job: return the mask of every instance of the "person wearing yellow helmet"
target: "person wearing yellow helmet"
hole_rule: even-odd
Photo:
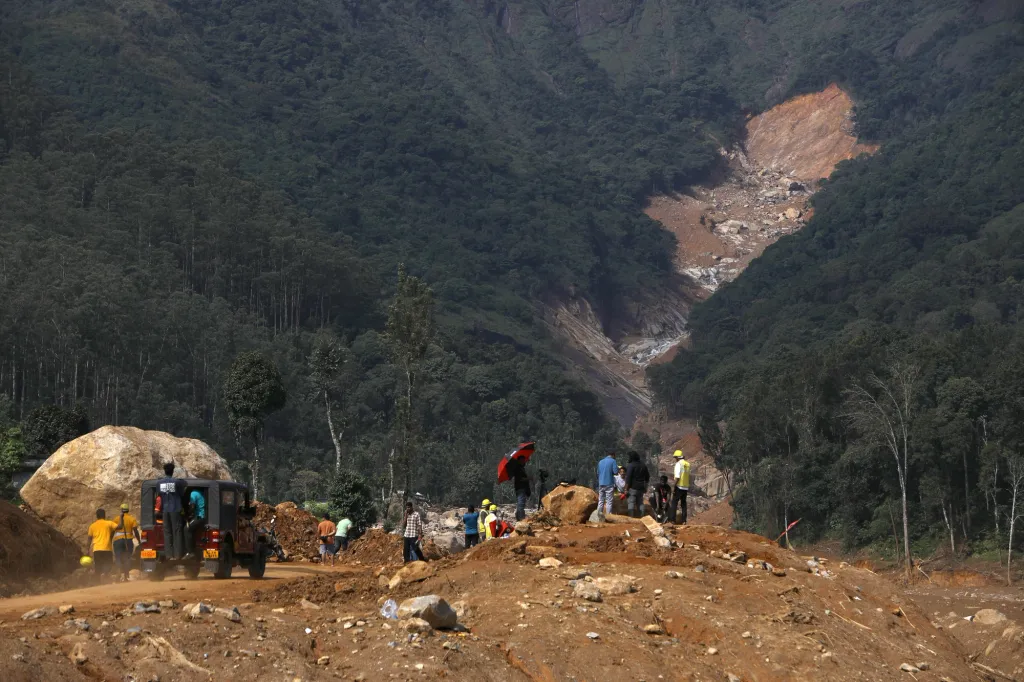
[[[491,540],[495,538],[496,524],[498,520],[497,514],[498,508],[496,504],[491,504],[487,507],[488,512],[485,519],[485,540]]]
[[[120,514],[113,538],[114,561],[121,574],[120,582],[128,582],[131,564],[131,559],[134,549],[134,543],[141,543],[137,519],[129,513],[130,509],[128,503],[123,503],[120,507]]]
[[[489,510],[492,503],[489,499],[484,499],[481,503],[480,508],[480,512],[478,516],[478,542],[487,539],[486,518],[487,513]]]
[[[669,513],[669,521],[674,523],[676,519],[676,508],[681,506],[681,524],[687,524],[687,499],[690,482],[690,476],[691,464],[685,459],[681,450],[677,450],[672,454],[676,461],[673,469],[674,492]]]

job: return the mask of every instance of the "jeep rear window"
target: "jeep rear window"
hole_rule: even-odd
[[[221,501],[223,505],[235,506],[235,491],[231,490],[223,490],[221,497]]]

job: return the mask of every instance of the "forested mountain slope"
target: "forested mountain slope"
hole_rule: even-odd
[[[849,3],[826,0],[649,1],[475,0],[46,1],[11,0],[0,4],[0,387],[6,443],[15,443],[41,407],[55,404],[101,423],[127,423],[205,438],[232,458],[245,459],[223,397],[228,369],[241,352],[258,350],[280,370],[288,401],[262,424],[267,490],[271,498],[308,492],[301,470],[328,470],[336,457],[324,410],[330,405],[343,463],[384,482],[395,450],[415,441],[414,487],[456,501],[491,492],[489,466],[512,440],[537,438],[558,476],[588,475],[595,452],[620,437],[592,394],[571,380],[539,320],[538,304],[569,295],[585,297],[604,322],[614,321],[672,277],[673,238],[641,212],[646,198],[704,180],[718,162],[718,150],[738,141],[745,114],[835,80],[854,94],[859,131],[909,155],[905,177],[893,178],[885,166],[851,164],[820,201],[818,215],[857,201],[860,173],[906,193],[858,219],[888,236],[891,213],[918,194],[931,133],[970,121],[969,106],[985,112],[1001,107],[994,84],[1019,57],[1020,25],[1013,2]],[[407,380],[386,325],[400,262],[433,289],[439,330],[418,362],[418,400],[399,410]],[[660,394],[676,409],[690,408],[683,396],[713,394],[703,382],[725,361],[700,351],[717,315],[739,315],[743,286],[764,300],[784,278],[753,273],[697,315],[697,359],[667,368]],[[983,115],[970,150],[985,149],[991,134],[1013,124]],[[813,238],[818,229],[769,251],[766,262],[793,262],[788,250]],[[958,196],[972,186],[970,179],[933,189],[936,197]],[[728,400],[702,400],[698,411],[725,417]],[[723,353],[747,353],[742,340],[720,344]],[[903,258],[884,266],[901,273],[917,261]],[[804,307],[786,312],[797,326]],[[955,229],[939,250],[953,248]]]

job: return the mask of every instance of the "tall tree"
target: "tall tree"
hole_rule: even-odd
[[[401,368],[404,381],[404,391],[398,402],[399,450],[399,461],[404,471],[406,496],[411,495],[412,475],[412,450],[417,431],[416,411],[414,402],[424,359],[435,334],[434,305],[433,292],[421,279],[407,274],[404,265],[399,265],[397,291],[388,311],[387,336],[395,363]]]
[[[920,369],[915,365],[899,359],[887,364],[884,377],[872,372],[865,383],[859,382],[846,391],[848,420],[863,443],[871,448],[882,448],[891,453],[894,458],[901,493],[905,575],[909,581],[912,564],[910,548],[907,492],[909,471],[910,435],[913,425],[916,388]]]
[[[250,438],[253,448],[250,466],[253,499],[258,498],[260,479],[260,457],[259,448],[266,416],[284,407],[287,397],[280,373],[274,363],[259,352],[252,351],[239,354],[232,364],[224,382],[224,399],[231,427],[240,445],[243,438]]]
[[[1024,488],[1024,456],[1018,452],[1008,453],[1006,454],[1007,466],[1007,473],[1011,491],[1011,500],[1009,516],[1009,532],[1007,566],[1007,584],[1011,585],[1011,567],[1015,525],[1016,520],[1024,514],[1018,510],[1018,497]]]
[[[340,424],[340,429],[336,427],[333,417],[334,404],[337,397],[337,382],[346,358],[345,350],[340,341],[332,335],[325,333],[317,336],[308,363],[310,380],[313,385],[316,400],[323,399],[328,428],[335,451],[335,475],[340,471],[342,458],[342,440],[344,436],[345,424]]]

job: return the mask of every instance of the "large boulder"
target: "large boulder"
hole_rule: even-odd
[[[436,595],[428,595],[405,600],[399,606],[397,613],[398,619],[420,618],[429,623],[432,628],[439,629],[454,628],[457,624],[457,614],[444,599]]]
[[[95,520],[95,509],[102,507],[108,511],[108,518],[115,515],[121,503],[128,502],[134,515],[139,515],[142,481],[163,476],[162,465],[170,460],[176,464],[176,477],[231,480],[231,475],[225,460],[207,445],[199,440],[175,437],[166,433],[129,427],[105,426],[65,444],[46,460],[20,491],[21,496],[37,515],[49,524],[84,547],[86,543],[88,526]]]
[[[559,517],[563,523],[581,524],[586,523],[592,512],[596,510],[598,503],[598,496],[592,489],[580,486],[563,485],[555,488],[543,498],[542,504],[545,510]]]

